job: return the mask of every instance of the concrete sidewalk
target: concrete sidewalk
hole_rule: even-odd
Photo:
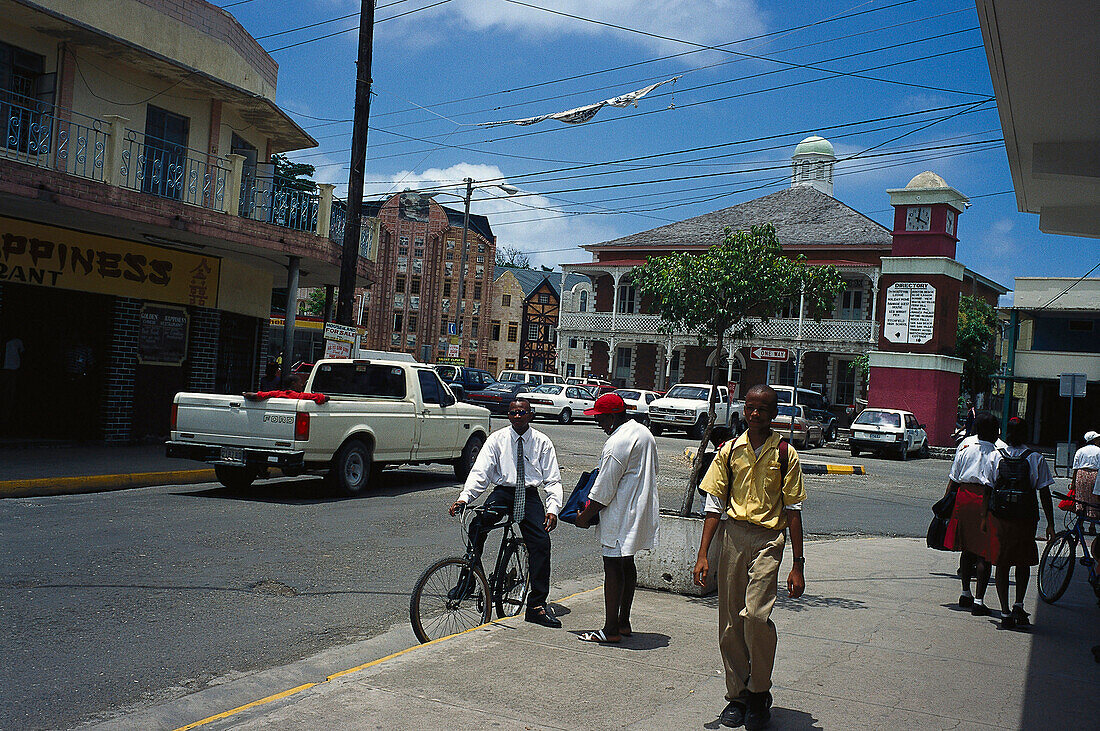
[[[215,480],[214,471],[193,461],[166,457],[163,443],[128,446],[74,445],[39,446],[0,449],[0,498],[94,492],[164,484],[191,484]]]
[[[1100,641],[1096,602],[1079,566],[1068,593],[1054,606],[1036,605],[1033,587],[1027,604],[1036,626],[1029,632],[1001,631],[992,620],[958,610],[957,555],[930,551],[917,539],[873,538],[818,541],[807,543],[807,595],[793,602],[781,595],[773,615],[779,631],[772,728],[809,729],[1090,728],[1100,712],[1100,675],[1089,648]],[[324,676],[302,677],[292,667],[277,669],[285,686],[237,707],[212,707],[202,716],[195,696],[168,706],[114,719],[103,728],[162,728],[166,718],[182,729],[446,728],[559,729],[650,729],[717,728],[725,690],[716,641],[716,600],[639,590],[633,617],[634,636],[615,647],[580,643],[575,634],[602,624],[602,593],[596,585],[557,604],[565,629],[551,630],[515,620],[506,620],[379,659],[363,657],[360,665]]]

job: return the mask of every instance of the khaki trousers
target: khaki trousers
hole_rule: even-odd
[[[777,595],[779,569],[785,545],[785,533],[744,521],[730,519],[723,522],[717,578],[719,606],[719,642],[725,669],[728,701],[738,698],[746,689],[751,692],[764,692],[770,689],[777,643],[777,631],[770,617]]]

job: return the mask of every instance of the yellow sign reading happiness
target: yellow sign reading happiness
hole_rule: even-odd
[[[220,258],[184,252],[40,224],[0,217],[0,281],[105,294],[212,308],[217,307],[220,270]]]

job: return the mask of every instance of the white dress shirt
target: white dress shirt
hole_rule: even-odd
[[[545,507],[546,513],[559,514],[563,501],[563,491],[559,468],[553,443],[546,435],[529,427],[521,436],[509,425],[490,434],[476,460],[458,500],[470,503],[478,498],[490,485],[515,487],[517,478],[516,463],[518,441],[523,438],[525,483],[529,487],[542,488],[546,493]]]
[[[604,446],[599,463],[599,471],[588,498],[606,506],[599,514],[599,522],[596,526],[604,556],[615,557],[633,556],[639,550],[652,548],[656,542],[659,523],[659,506],[657,485],[658,457],[655,441],[649,429],[636,420],[629,420],[617,428],[610,436]]]
[[[987,487],[992,487],[996,475],[992,465],[991,456],[998,449],[1007,448],[1007,444],[999,439],[992,443],[979,440],[975,434],[964,439],[957,449],[949,474],[949,480],[960,484],[967,483],[977,483]]]

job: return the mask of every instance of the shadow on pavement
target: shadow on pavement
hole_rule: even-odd
[[[96,584],[18,582],[18,587],[27,590],[50,589],[86,589],[95,590],[108,589],[139,590],[155,592],[171,591],[212,593],[247,594],[262,596],[297,597],[323,597],[343,595],[370,595],[407,597],[409,593],[408,589],[391,591],[381,590],[342,590],[320,591],[299,591],[281,582],[270,580],[264,580],[245,586],[224,586],[165,584],[161,585],[129,583],[94,583]]]
[[[374,496],[389,497],[425,490],[455,485],[453,476],[430,472],[402,471],[385,471],[380,478],[361,495],[351,496],[336,494],[330,484],[321,477],[272,478],[242,490],[222,486],[195,490],[180,490],[174,493],[179,496],[223,499],[255,502],[289,504],[307,504],[332,503]]]
[[[819,608],[835,608],[851,610],[858,610],[867,609],[865,602],[841,597],[829,597],[807,593],[796,599],[791,599],[787,594],[785,589],[780,589],[774,607],[796,612]],[[717,610],[718,606],[718,594],[712,594],[707,596],[688,599],[691,603],[700,605]]]
[[[770,728],[781,728],[785,731],[792,731],[818,729],[822,728],[811,714],[802,711],[773,706],[771,710],[771,719]],[[725,728],[717,717],[716,719],[703,725],[704,728],[713,730]]]

